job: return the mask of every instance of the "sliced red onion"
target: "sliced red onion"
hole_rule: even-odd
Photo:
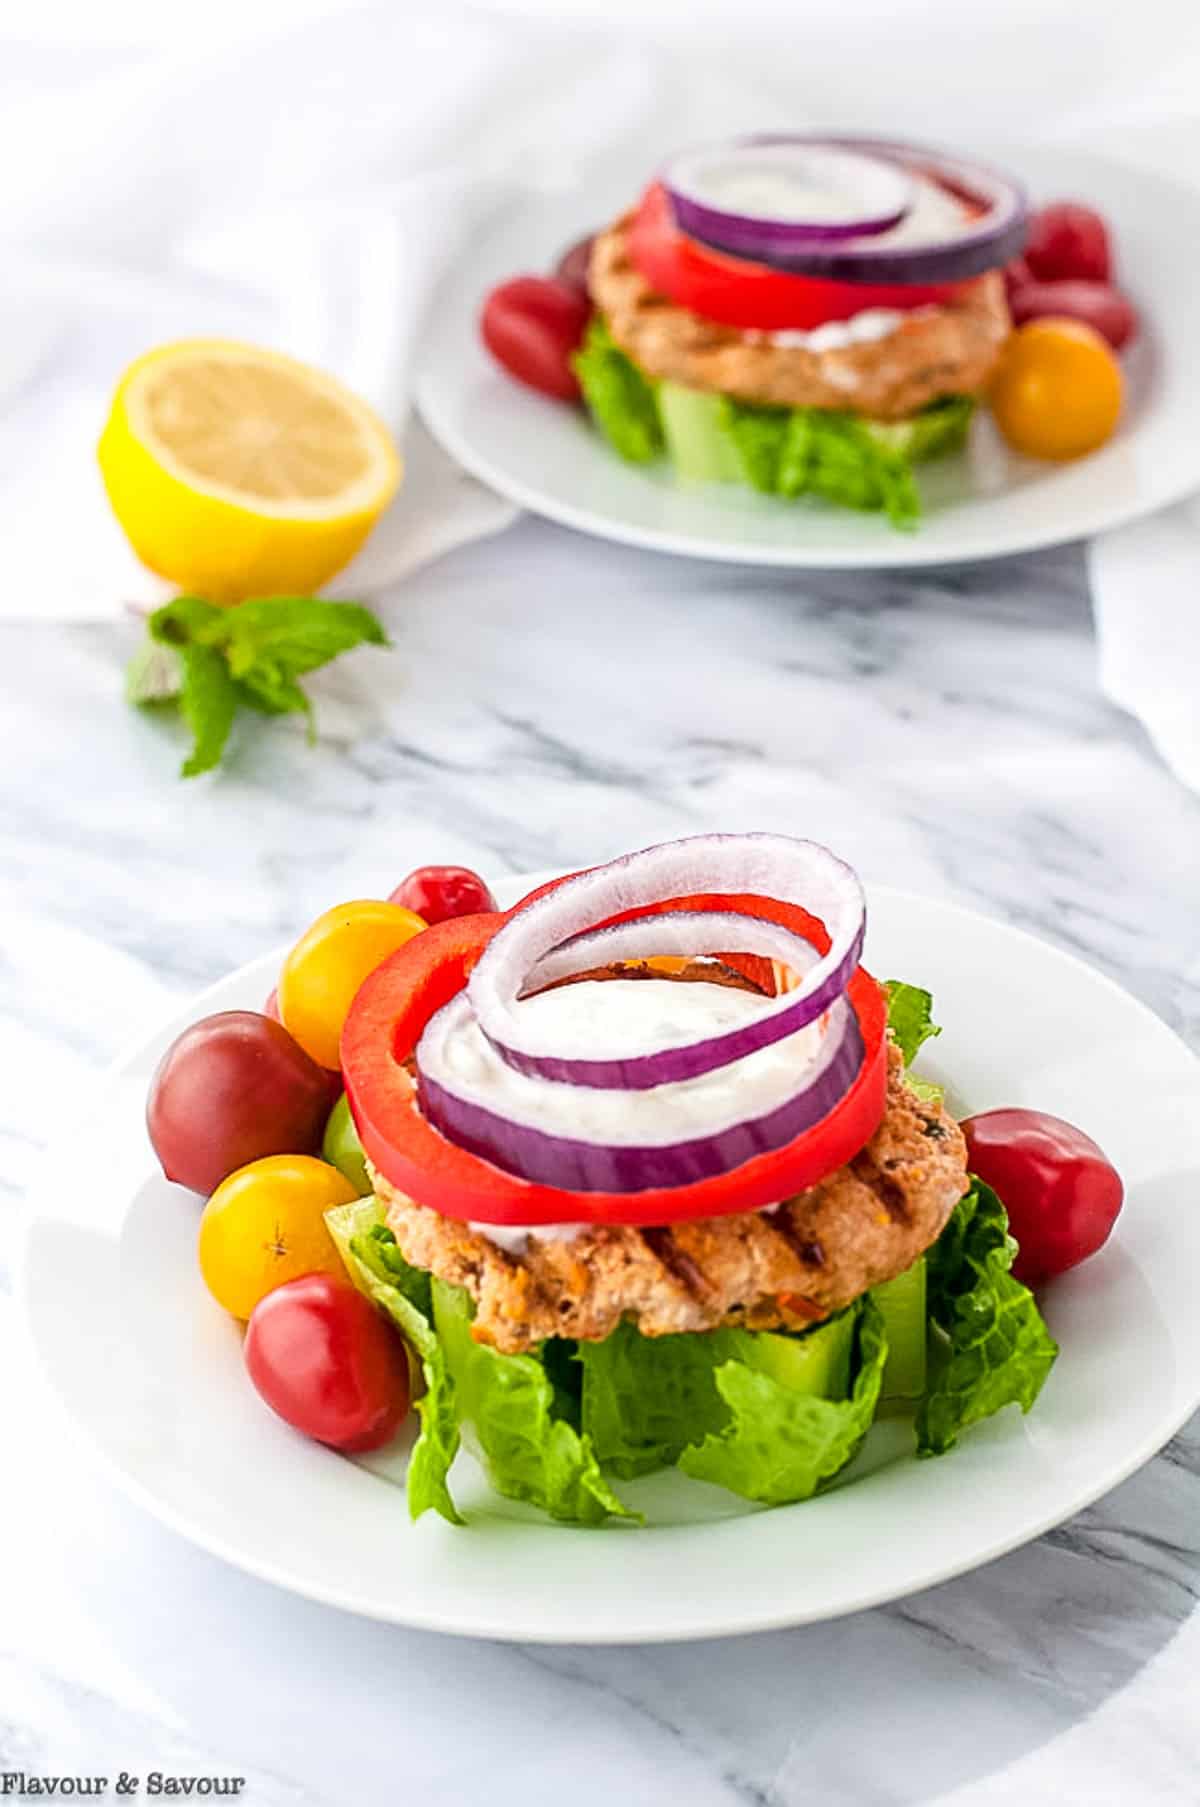
[[[491,940],[470,976],[467,991],[481,1030],[505,1060],[518,1071],[571,1084],[604,1088],[644,1089],[694,1078],[764,1048],[820,1018],[842,994],[859,962],[865,930],[865,901],[855,872],[818,843],[769,834],[697,836],[646,849],[570,879],[520,909]],[[641,1051],[620,1047],[586,1058],[546,1043],[515,1008],[531,971],[560,944],[615,916],[678,897],[700,894],[742,894],[794,900],[825,923],[830,949],[811,966],[796,989],[764,1002],[755,1020],[704,1040]]]
[[[896,160],[809,138],[753,138],[682,152],[670,161],[661,175],[679,225],[693,236],[745,257],[767,261],[845,240],[871,236],[888,230],[904,216],[911,202],[912,180]]]
[[[738,1078],[737,1097],[751,1105],[750,1115],[732,1119],[728,1101],[703,1134],[678,1139],[681,1116],[669,1095],[655,1101],[655,1139],[594,1141],[551,1133],[534,1121],[544,1107],[546,1085],[529,1080],[530,1095],[516,1116],[495,1110],[484,1078],[468,1079],[453,1068],[451,1049],[456,1037],[479,1037],[466,995],[460,994],[431,1019],[417,1049],[419,1104],[426,1118],[451,1141],[499,1167],[534,1182],[580,1191],[632,1192],[686,1184],[725,1173],[760,1154],[784,1146],[821,1120],[845,1096],[860,1071],[864,1050],[857,1019],[845,998],[833,1004],[816,1057],[806,1064],[797,1062],[792,1091],[754,1112],[755,1077],[749,1069]],[[630,1101],[623,1090],[617,1100],[628,1119]],[[778,1093],[780,1076],[777,1062],[771,1076]]]
[[[929,243],[889,242],[887,236],[900,222],[854,236],[823,240],[809,236],[790,245],[781,241],[752,252],[735,229],[733,238],[720,226],[686,221],[668,175],[664,178],[679,225],[693,236],[714,248],[759,261],[788,272],[833,280],[879,284],[934,284],[965,280],[1006,264],[1024,248],[1029,210],[1023,187],[1009,176],[985,165],[924,146],[867,136],[792,135],[787,137],[769,136],[743,142],[761,147],[786,144],[797,150],[837,152],[889,163],[906,179],[932,181],[965,204],[976,203],[979,216],[961,230]]]
[[[523,995],[595,967],[662,956],[701,958],[724,953],[749,953],[763,956],[803,976],[820,957],[809,941],[778,924],[728,912],[672,911],[645,917],[573,937],[539,961],[524,980]]]

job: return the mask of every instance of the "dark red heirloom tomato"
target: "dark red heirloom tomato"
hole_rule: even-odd
[[[987,1111],[963,1121],[971,1171],[996,1191],[1006,1208],[1020,1250],[1012,1272],[1032,1287],[1071,1269],[1096,1252],[1107,1239],[1123,1204],[1124,1190],[1120,1177],[1093,1139],[1062,1119],[1037,1111],[1015,1108]]]
[[[349,1284],[317,1272],[282,1284],[260,1300],[249,1321],[244,1344],[245,1366],[257,1390],[271,1409],[297,1430],[336,1449],[352,1453],[376,1449],[389,1442],[407,1414],[411,1392],[405,1346],[368,1301]]]
[[[485,912],[495,912],[498,907],[486,882],[471,869],[449,865],[432,865],[414,869],[391,893],[388,901],[413,911],[431,925],[456,917]]]
[[[1020,325],[1029,320],[1053,317],[1074,319],[1093,328],[1116,350],[1120,350],[1136,333],[1138,321],[1135,307],[1121,292],[1105,283],[1080,280],[1060,280],[1051,282],[1029,281],[1013,288],[1008,298],[1014,323]]]
[[[578,240],[563,252],[555,266],[553,275],[589,300],[588,278],[594,235],[589,235]]]
[[[486,298],[480,320],[481,337],[494,358],[518,381],[558,400],[579,401],[582,392],[571,361],[583,338],[591,310],[586,297],[568,283],[556,277],[522,276],[498,285]]]
[[[341,1085],[339,1078],[317,1065],[278,1021],[252,1011],[227,1011],[205,1018],[186,1029],[166,1052],[151,1082],[147,1107],[149,1137],[168,1179],[208,1195],[232,1172],[252,1161],[274,1154],[319,1152],[326,1119]]]
[[[1043,207],[1032,216],[1024,252],[1025,262],[1035,278],[1044,281],[1076,279],[1107,283],[1113,273],[1108,229],[1102,217],[1090,207],[1075,202],[1057,202]]]

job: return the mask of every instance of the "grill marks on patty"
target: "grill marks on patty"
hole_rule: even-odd
[[[957,1124],[939,1105],[925,1104],[904,1085],[901,1055],[889,1048],[887,1107],[883,1121],[861,1154],[815,1187],[772,1209],[648,1229],[608,1224],[560,1234],[531,1232],[520,1251],[505,1250],[480,1231],[414,1202],[376,1175],[376,1188],[400,1248],[409,1261],[469,1290],[475,1302],[474,1337],[508,1354],[527,1350],[550,1335],[600,1341],[625,1319],[650,1336],[714,1329],[723,1324],[770,1330],[828,1314],[907,1268],[937,1237],[967,1184],[965,1144]]]

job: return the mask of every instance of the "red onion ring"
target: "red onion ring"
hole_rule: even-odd
[[[669,195],[677,222],[686,233],[740,256],[767,262],[838,241],[866,237],[889,230],[903,218],[912,201],[912,178],[893,158],[868,155],[856,147],[804,137],[750,137],[722,146],[708,146],[679,153],[668,163],[660,178]],[[711,192],[714,170],[746,175],[776,165],[786,168],[789,163],[816,170],[833,190],[847,197],[841,217],[820,220],[786,217],[782,209],[722,204]]]
[[[761,1115],[716,1125],[704,1135],[652,1144],[590,1141],[556,1134],[497,1112],[483,1101],[484,1093],[448,1070],[447,1043],[471,1024],[470,1002],[461,993],[431,1019],[417,1048],[419,1106],[426,1119],[448,1139],[496,1166],[531,1181],[574,1191],[631,1192],[686,1184],[723,1174],[760,1154],[780,1149],[826,1116],[849,1091],[863,1062],[864,1048],[857,1018],[846,999],[835,1001],[817,1059],[798,1072],[799,1090]],[[669,1123],[671,1114],[664,1101],[663,1117]]]
[[[876,234],[822,241],[810,237],[789,248],[779,243],[753,253],[730,238],[720,226],[686,225],[668,177],[664,180],[679,224],[699,241],[718,250],[750,258],[791,273],[846,282],[906,284],[933,284],[966,280],[1005,265],[1023,249],[1028,225],[1028,206],[1024,189],[1014,179],[991,167],[924,146],[863,135],[792,135],[759,137],[746,143],[810,145],[889,160],[905,173],[933,181],[961,200],[979,203],[979,221],[956,235],[930,244],[886,244]]]
[[[571,878],[518,910],[491,940],[469,978],[467,992],[482,1032],[511,1067],[530,1075],[604,1089],[642,1089],[695,1078],[772,1044],[819,1019],[841,995],[859,962],[865,930],[865,903],[860,883],[851,868],[817,843],[771,834],[697,836],[645,849]],[[531,971],[562,943],[617,915],[678,896],[723,893],[793,898],[825,923],[830,949],[811,966],[796,989],[764,1002],[762,1013],[751,1022],[704,1040],[633,1054],[624,1049],[586,1059],[544,1044],[514,1010]]]
[[[523,996],[594,967],[661,956],[699,958],[716,956],[723,952],[753,953],[775,961],[801,976],[817,962],[819,955],[809,941],[778,924],[725,911],[680,910],[655,914],[572,937],[539,961],[528,975],[521,990]]]

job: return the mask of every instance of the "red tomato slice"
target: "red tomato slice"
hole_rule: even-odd
[[[754,1157],[728,1173],[691,1184],[627,1194],[573,1191],[531,1182],[498,1168],[447,1140],[420,1114],[414,1077],[405,1065],[431,1016],[461,989],[474,963],[506,915],[482,915],[448,920],[419,935],[377,969],[358,993],[342,1035],[342,1061],[347,1097],[366,1155],[395,1187],[447,1217],[518,1226],[571,1222],[658,1225],[760,1209],[808,1188],[856,1155],[877,1128],[886,1105],[886,1003],[879,985],[860,967],[846,993],[857,1017],[865,1048],[864,1063],[851,1089],[819,1123],[784,1148]],[[825,929],[801,909],[768,899],[717,895],[670,900],[633,916],[674,908],[735,908],[811,935],[819,946]]]
[[[717,251],[687,236],[677,225],[665,189],[654,183],[644,193],[629,233],[629,253],[636,267],[657,292],[704,318],[737,328],[765,330],[809,329],[874,308],[903,310],[944,303],[953,297],[963,284],[877,284],[839,281],[795,275]]]

